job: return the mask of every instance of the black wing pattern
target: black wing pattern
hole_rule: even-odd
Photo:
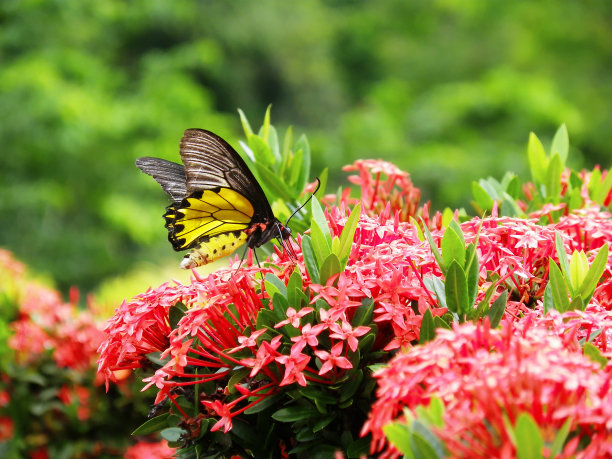
[[[223,139],[211,132],[201,129],[187,129],[180,143],[180,155],[185,168],[187,195],[198,191],[220,187],[229,188],[238,192],[248,199],[252,204],[255,210],[253,221],[258,221],[274,218],[270,205],[261,187],[240,155]]]
[[[151,176],[160,184],[162,188],[175,202],[180,201],[186,197],[187,193],[185,169],[183,165],[168,161],[163,159],[151,157],[141,157],[136,160],[136,166],[145,173]]]

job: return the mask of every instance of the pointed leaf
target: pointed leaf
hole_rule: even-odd
[[[304,260],[305,265],[309,276],[312,282],[318,284],[320,279],[320,274],[319,267],[310,235],[304,235],[302,239],[302,252]]]
[[[264,285],[267,293],[270,298],[277,292],[286,297],[287,295],[287,288],[282,280],[273,274],[269,273],[265,275],[264,281]]]
[[[465,271],[467,275],[468,298],[468,302],[470,306],[474,305],[478,293],[479,277],[479,261],[476,252],[475,246],[473,243],[468,245],[466,252],[466,264]]]
[[[425,285],[429,290],[435,294],[438,300],[440,307],[447,308],[447,304],[445,290],[445,286],[441,279],[436,277],[426,277],[424,280]]]
[[[253,135],[253,131],[244,112],[240,109],[238,109],[239,114],[242,126],[246,137],[247,137],[248,139],[249,135]]]
[[[490,322],[492,328],[496,328],[500,322],[506,307],[507,302],[507,298],[508,292],[504,290],[494,302],[491,307],[487,315],[488,315]]]
[[[158,416],[151,418],[134,430],[131,434],[133,436],[146,435],[160,431],[168,426],[168,421],[169,413],[165,413]]]
[[[560,270],[552,258],[549,258],[549,283],[554,304],[555,309],[561,312],[566,312],[569,308],[570,304],[567,293],[566,284]]]
[[[420,344],[430,341],[435,337],[434,319],[430,309],[427,309],[423,316],[420,328],[419,341]]]
[[[452,261],[447,271],[445,285],[445,293],[447,305],[450,311],[454,312],[461,315],[467,313],[469,308],[468,302],[467,285],[467,281],[465,273],[462,267],[456,261]]]
[[[530,415],[523,413],[518,416],[515,429],[517,454],[517,459],[541,459],[543,458],[542,454],[543,442],[541,433],[539,427]]]
[[[482,186],[477,182],[472,182],[472,194],[474,198],[476,203],[478,206],[480,211],[490,210],[493,205],[493,200]]]
[[[359,202],[351,212],[342,231],[340,238],[340,242],[336,254],[340,260],[342,269],[344,269],[349,258],[355,234],[361,213],[361,205]]]
[[[341,266],[337,256],[333,253],[329,255],[323,262],[320,269],[320,284],[325,285],[329,278],[341,272]]]
[[[566,164],[569,150],[569,143],[568,132],[565,124],[562,124],[556,132],[553,138],[551,149],[551,158],[554,154],[558,154],[562,162],[562,166]]]
[[[422,218],[421,219],[422,227],[426,238],[429,244],[438,265],[445,275],[445,268],[443,259],[437,246],[429,229]]]
[[[557,256],[563,273],[566,279],[570,279],[570,269],[567,256],[563,242],[560,233],[556,231],[555,236],[555,243]],[[576,291],[572,288],[574,287],[570,285],[570,293],[572,297],[575,296]]]
[[[561,159],[558,154],[554,154],[550,160],[548,166],[546,173],[546,197],[548,202],[558,203],[560,201],[561,185],[561,177],[563,166]]]
[[[585,305],[590,301],[596,287],[599,282],[607,264],[609,251],[608,250],[608,243],[606,242],[601,248],[592,263],[581,285],[578,290],[584,301]]]
[[[537,184],[542,184],[546,183],[546,171],[548,167],[548,160],[544,148],[536,135],[532,132],[529,137],[528,145],[527,149],[528,161],[532,176],[534,180]]]
[[[448,270],[452,262],[454,261],[458,263],[461,268],[465,265],[465,259],[466,255],[465,250],[465,246],[461,236],[453,227],[449,226],[445,232],[441,242],[442,256],[444,263],[444,267]]]

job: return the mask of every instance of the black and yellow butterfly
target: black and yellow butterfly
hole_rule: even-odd
[[[152,157],[143,157],[136,160],[136,166],[156,180],[173,201],[164,215],[169,239],[175,251],[192,249],[181,262],[181,268],[188,269],[203,265],[229,254],[245,242],[249,248],[254,249],[277,237],[282,243],[291,236],[291,231],[276,218],[261,187],[239,154],[223,139],[211,132],[200,129],[187,129],[180,143],[180,153],[183,165]]]

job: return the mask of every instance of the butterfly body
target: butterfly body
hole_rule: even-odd
[[[180,153],[184,166],[157,158],[146,157],[137,159],[136,165],[144,172],[153,177],[173,200],[164,213],[169,240],[176,251],[191,249],[181,263],[181,267],[186,269],[204,265],[233,252],[236,248],[245,243],[252,249],[259,247],[274,238],[284,241],[290,237],[291,231],[275,217],[261,187],[240,156],[227,142],[211,132],[199,129],[188,129],[181,140]]]

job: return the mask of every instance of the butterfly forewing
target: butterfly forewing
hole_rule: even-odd
[[[240,155],[224,140],[211,132],[200,129],[187,129],[182,139],[180,151],[186,174],[186,187],[189,194],[200,190],[218,187],[230,188],[238,192],[252,203],[258,218],[274,218],[271,208],[261,187]]]

